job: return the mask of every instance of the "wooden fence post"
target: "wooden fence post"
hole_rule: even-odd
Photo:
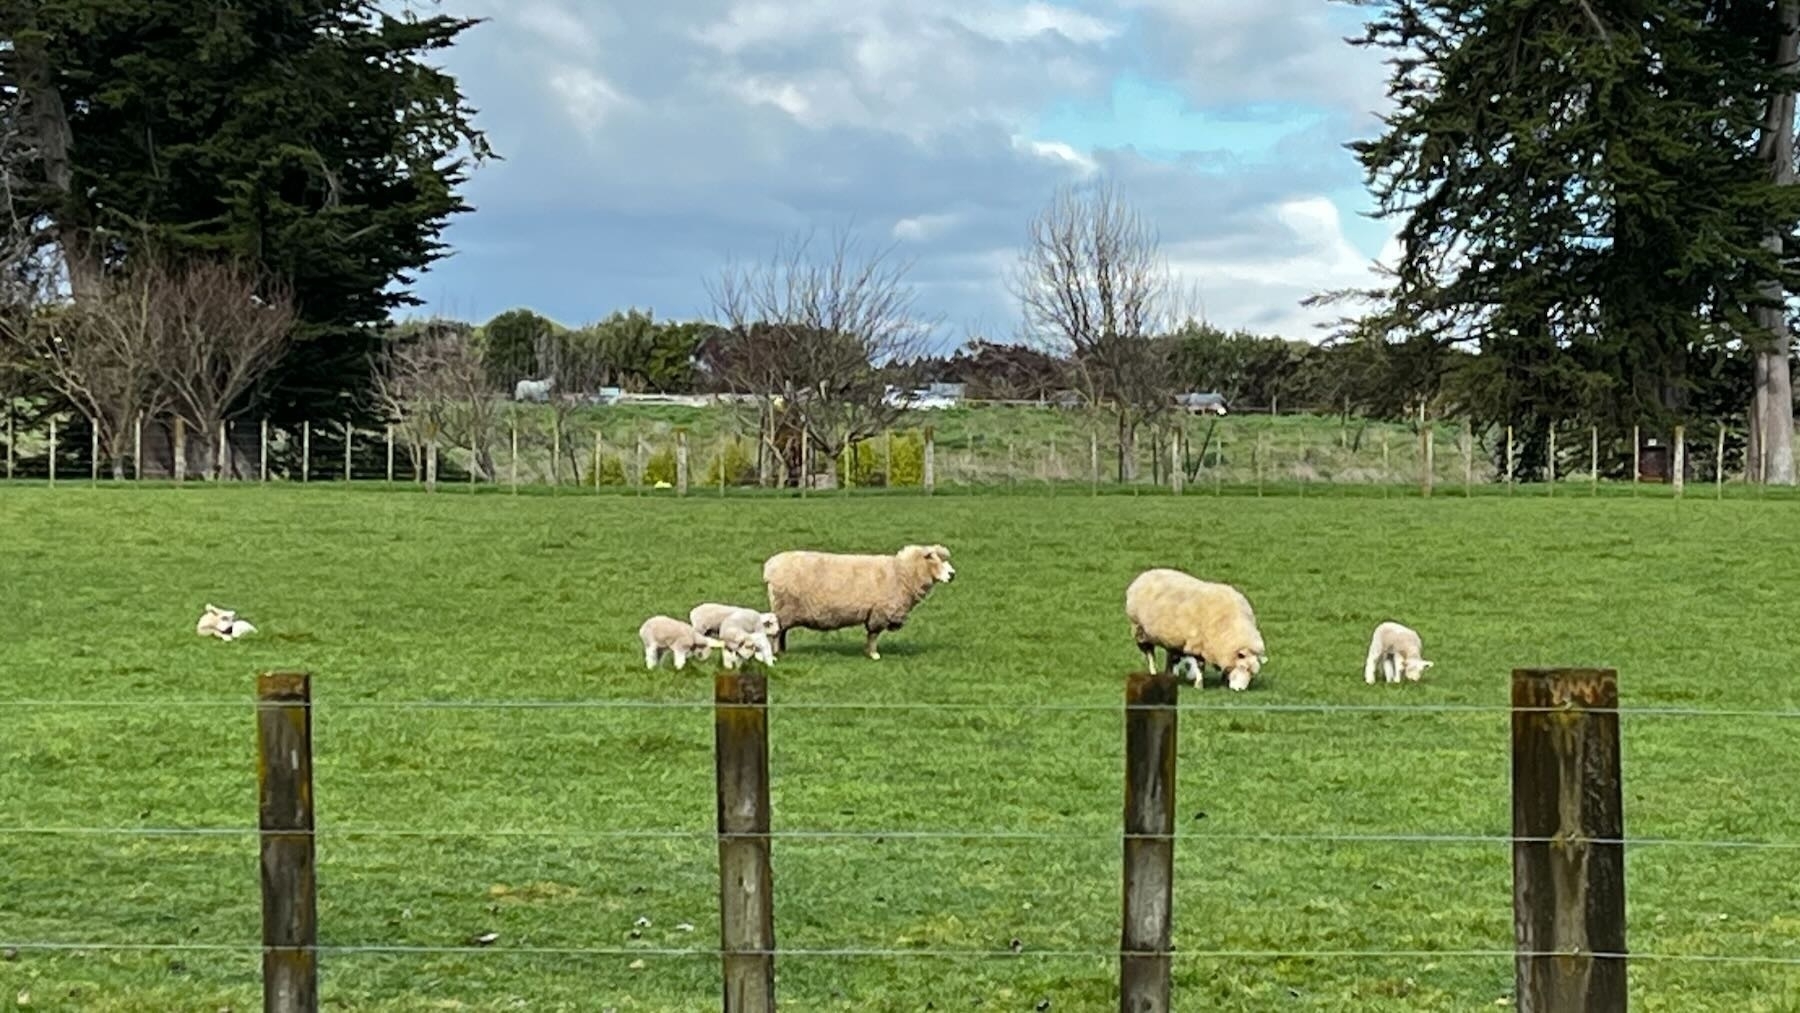
[[[15,468],[15,423],[12,405],[9,398],[7,405],[6,430],[6,444],[5,476],[8,481],[13,480]]]
[[[97,485],[99,478],[99,448],[98,425],[93,423],[90,427],[90,482]]]
[[[1641,434],[1639,426],[1634,425],[1632,432],[1632,470],[1631,481],[1633,488],[1633,493],[1635,496],[1641,473]]]
[[[317,913],[309,675],[302,673],[264,673],[258,678],[259,813],[260,823],[264,1013],[316,1013],[318,1006],[317,969]]]
[[[54,488],[56,481],[58,446],[57,423],[55,415],[51,415],[49,424],[48,484]]]
[[[1516,1000],[1520,1013],[1624,1013],[1627,1007],[1625,878],[1617,679],[1613,669],[1514,670],[1512,694],[1513,849]]]
[[[1556,432],[1554,422],[1548,429],[1547,471],[1549,489],[1549,495],[1554,497],[1556,478]]]
[[[1384,429],[1382,435],[1383,483],[1385,487],[1392,482],[1390,450],[1390,433]]]
[[[891,429],[886,429],[884,436],[884,445],[883,486],[889,488],[893,487],[892,474],[892,458],[893,436]]]
[[[301,480],[303,484],[309,481],[310,475],[310,420],[302,420],[302,455]]]
[[[689,484],[689,458],[688,435],[686,428],[678,428],[676,432],[676,445],[677,494],[681,496],[687,495]]]
[[[1180,437],[1180,431],[1172,429],[1170,434],[1169,445],[1169,469],[1172,494],[1181,495],[1184,489],[1185,472],[1181,458]]]
[[[1721,421],[1718,432],[1715,471],[1716,498],[1722,499],[1724,478],[1725,442],[1726,435],[1724,423]]]
[[[225,481],[228,475],[229,461],[228,422],[220,420],[217,436],[217,451],[214,462],[212,480],[217,481]]]
[[[384,434],[385,444],[385,480],[388,485],[392,485],[394,481],[394,456],[393,425],[390,423],[385,426]]]
[[[561,426],[560,419],[553,414],[551,427],[552,445],[552,455],[550,473],[552,492],[561,485],[560,476]]]
[[[513,420],[510,425],[511,465],[511,483],[513,495],[517,494],[519,486],[519,467],[518,434],[517,421]]]
[[[1178,680],[1172,673],[1148,674],[1137,672],[1129,677],[1126,688],[1123,901],[1120,970],[1120,1006],[1122,1013],[1167,1013],[1171,1008],[1171,941],[1175,813]]]
[[[924,430],[924,451],[923,480],[924,490],[927,495],[933,494],[935,490],[935,438],[934,427],[926,426]]]
[[[141,411],[134,421],[133,437],[134,443],[133,461],[134,465],[134,480],[141,482],[143,469],[142,468],[143,444],[142,431],[143,415]]]
[[[343,425],[344,439],[344,480],[348,482],[352,481],[353,473],[353,448],[354,432],[352,420],[346,419]],[[472,465],[471,474],[475,471]]]
[[[595,434],[592,474],[597,494],[602,490],[601,474],[604,444],[603,430],[596,429]]]
[[[1421,428],[1422,452],[1422,470],[1421,477],[1422,495],[1429,499],[1433,491],[1435,464],[1435,442],[1431,425],[1427,424]]]
[[[1598,470],[1599,466],[1598,455],[1598,432],[1597,425],[1591,427],[1591,445],[1590,449],[1591,471],[1591,495],[1598,495]]]
[[[174,420],[174,429],[172,441],[173,465],[173,477],[175,482],[179,484],[185,480],[187,459],[186,448],[186,431],[185,420],[177,415]]]
[[[771,823],[767,723],[767,678],[761,673],[721,672],[715,676],[715,749],[721,916],[721,942],[725,1013],[772,1013],[775,1009],[774,970],[775,937],[770,838]]]
[[[1673,490],[1675,497],[1680,498],[1683,494],[1685,483],[1685,426],[1677,425],[1674,430],[1674,440],[1672,478]]]
[[[1473,448],[1472,423],[1465,420],[1462,436],[1462,445],[1464,469],[1464,486],[1465,498],[1472,496],[1473,470]]]
[[[1098,496],[1100,478],[1098,437],[1096,431],[1090,434],[1090,463],[1092,494]]]
[[[1506,429],[1505,464],[1506,479],[1509,493],[1513,491],[1515,482],[1514,430],[1513,426],[1509,424]]]
[[[269,478],[268,458],[269,438],[269,421],[265,418],[261,421],[260,428],[259,461],[259,474],[261,482],[266,483]]]

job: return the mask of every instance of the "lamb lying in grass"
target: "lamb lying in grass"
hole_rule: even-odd
[[[701,635],[689,624],[665,615],[657,615],[645,620],[638,632],[644,648],[646,668],[655,669],[665,653],[673,656],[676,670],[683,669],[690,656],[703,661],[713,648],[724,648],[724,643],[718,639]]]
[[[1377,626],[1372,637],[1365,665],[1365,683],[1375,685],[1377,666],[1381,671],[1387,683],[1398,683],[1402,676],[1411,681],[1418,681],[1425,670],[1430,669],[1434,663],[1422,657],[1422,643],[1418,632],[1397,622],[1387,621]]]
[[[214,636],[221,640],[232,641],[250,633],[257,632],[256,627],[246,620],[239,618],[234,610],[222,609],[208,603],[196,626],[196,633],[201,636]]]
[[[752,645],[753,653],[763,664],[774,665],[774,653],[772,639],[779,635],[780,625],[775,614],[752,609],[708,602],[695,607],[690,613],[689,622],[700,635],[718,637],[732,643],[725,635],[732,630],[742,633]]]

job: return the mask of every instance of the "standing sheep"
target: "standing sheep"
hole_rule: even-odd
[[[682,669],[690,656],[704,660],[711,649],[724,646],[720,640],[700,635],[691,625],[668,616],[658,615],[645,620],[638,631],[645,653],[646,667],[652,669],[657,667],[664,652],[673,655],[675,669]]]
[[[1365,683],[1374,685],[1378,665],[1387,683],[1398,683],[1403,675],[1410,681],[1418,681],[1425,670],[1430,669],[1434,663],[1422,657],[1422,640],[1417,632],[1397,622],[1386,621],[1376,627],[1370,645],[1365,664]]]
[[[749,636],[755,643],[758,659],[769,665],[774,664],[772,641],[780,633],[780,624],[774,613],[757,611],[752,609],[708,602],[695,607],[690,613],[689,622],[704,636],[720,636],[727,630],[738,630]]]
[[[1240,591],[1229,585],[1203,581],[1174,569],[1158,568],[1142,572],[1126,589],[1126,610],[1135,643],[1144,654],[1149,670],[1155,673],[1155,647],[1165,648],[1168,673],[1184,669],[1192,673],[1194,685],[1199,686],[1204,667],[1210,665],[1220,671],[1233,691],[1245,690],[1268,656],[1250,604]]]
[[[871,660],[880,660],[876,641],[882,632],[901,629],[911,609],[924,599],[936,584],[950,582],[957,573],[949,561],[949,550],[941,545],[907,545],[892,556],[836,554],[801,550],[778,553],[767,560],[763,569],[771,608],[778,620],[777,650],[785,652],[788,633],[794,626],[823,632],[861,625],[868,632],[864,651]]]

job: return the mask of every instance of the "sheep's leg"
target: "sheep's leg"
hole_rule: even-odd
[[[875,660],[880,660],[880,654],[877,648],[877,640],[882,630],[870,628],[867,632],[865,647],[865,652],[870,659]]]
[[[775,647],[776,653],[784,653],[788,650],[787,640],[789,631],[787,627],[783,626],[777,633]]]

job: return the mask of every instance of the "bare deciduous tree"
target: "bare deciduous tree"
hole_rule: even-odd
[[[91,423],[114,478],[123,478],[135,421],[168,408],[171,391],[163,373],[167,358],[166,331],[160,314],[158,278],[148,273],[103,286],[98,294],[88,294],[62,306],[28,306],[0,317],[0,347],[9,352],[16,367],[30,374],[75,407]]]
[[[469,449],[476,474],[491,479],[495,476],[491,445],[498,425],[499,404],[490,385],[487,364],[471,334],[464,327],[427,325],[413,335],[391,341],[375,369],[376,393],[381,406],[411,448],[414,461],[423,461],[427,488],[436,490],[438,449],[445,444],[464,446]]]
[[[1031,223],[1012,285],[1033,340],[1070,359],[1091,406],[1108,409],[1116,420],[1120,454],[1119,471],[1122,482],[1136,479],[1136,435],[1140,426],[1170,410],[1173,391],[1169,343],[1161,338],[1178,317],[1177,293],[1153,228],[1128,204],[1110,183],[1091,188],[1063,187]]]
[[[936,323],[916,313],[913,290],[907,280],[910,264],[892,258],[890,249],[865,250],[847,233],[840,233],[822,250],[806,235],[782,242],[768,262],[729,267],[710,288],[715,312],[725,327],[708,345],[708,367],[734,391],[753,396],[764,441],[797,482],[807,480],[797,444],[800,432],[835,463],[846,446],[884,431],[906,410],[902,400],[886,397],[889,385],[906,386],[907,370],[924,349]]]
[[[551,330],[540,334],[535,341],[535,353],[540,370],[552,383],[549,399],[554,444],[561,450],[552,460],[552,482],[560,484],[565,457],[572,470],[579,475],[579,451],[568,437],[568,419],[599,383],[606,371],[599,349],[597,331],[589,328],[577,330]]]
[[[144,283],[151,288],[164,331],[159,369],[169,391],[172,410],[206,438],[201,440],[203,470],[209,475],[221,475],[231,462],[214,460],[214,436],[224,422],[247,409],[241,400],[280,361],[291,339],[297,317],[292,291],[285,284],[235,262],[196,261],[175,269],[147,267]]]

